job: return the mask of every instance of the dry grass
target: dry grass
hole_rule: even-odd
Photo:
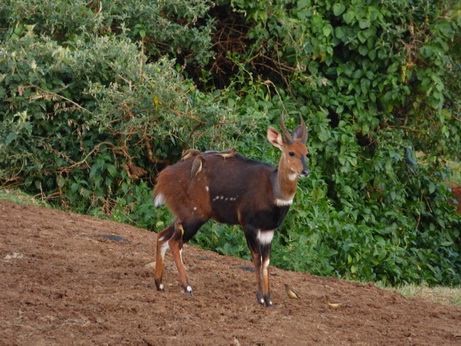
[[[457,306],[461,306],[461,287],[453,287],[455,288],[438,286],[434,287],[430,287],[422,285],[419,286],[415,285],[409,285],[396,288],[389,288],[397,291],[402,294],[408,296],[416,297],[446,305]]]
[[[7,201],[17,204],[27,204],[36,206],[47,207],[51,207],[45,202],[41,201],[38,199],[30,195],[28,195],[22,192],[18,189],[1,189],[0,187],[0,200]]]

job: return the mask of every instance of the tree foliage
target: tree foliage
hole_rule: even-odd
[[[18,187],[75,211],[111,217],[158,230],[170,221],[166,209],[153,210],[150,194],[158,170],[178,159],[183,148],[216,149],[236,146],[242,154],[276,164],[278,155],[264,139],[265,127],[278,122],[282,112],[293,129],[300,113],[308,123],[311,177],[301,182],[296,201],[274,242],[272,263],[288,269],[396,284],[407,282],[427,282],[431,284],[457,284],[461,283],[460,237],[461,221],[452,208],[445,159],[459,160],[461,148],[460,59],[461,6],[452,1],[344,1],[284,0],[266,1],[233,0],[216,3],[209,1],[80,1],[7,0],[0,4],[0,185]],[[195,239],[201,246],[235,255],[248,256],[243,236],[232,228],[211,223]]]

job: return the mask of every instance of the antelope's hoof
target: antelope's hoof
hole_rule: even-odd
[[[184,287],[184,291],[187,296],[193,296],[192,290],[191,286],[187,285],[189,286]]]
[[[275,309],[273,308],[275,308],[273,304],[272,303],[271,299],[268,297],[257,297],[258,304],[267,308]]]
[[[164,292],[164,286],[163,284],[156,281],[155,280],[155,284],[158,292],[159,291]]]
[[[272,303],[270,299],[266,300],[265,300],[264,304],[262,304],[264,307],[272,309],[275,309],[275,307]]]

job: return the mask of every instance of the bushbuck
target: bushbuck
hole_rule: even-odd
[[[234,149],[224,152],[213,151],[201,153],[195,150],[184,155],[182,160],[173,165],[167,167],[159,173],[156,186],[153,193],[155,206],[159,207],[165,203],[176,217],[172,224],[158,234],[156,260],[155,283],[158,290],[164,291],[162,281],[165,253],[170,247],[178,270],[182,287],[187,295],[192,295],[192,289],[188,281],[181,254],[183,243],[189,241],[204,223],[211,219],[225,224],[241,224],[254,262],[257,285],[257,302],[266,307],[273,307],[270,297],[269,280],[269,268],[271,245],[275,229],[279,227],[291,205],[297,188],[298,177],[306,177],[311,173],[306,165],[306,156],[308,152],[306,147],[307,131],[304,121],[300,116],[300,123],[292,134],[287,131],[282,114],[281,126],[284,137],[273,126],[267,129],[267,140],[282,151],[278,167],[243,157]]]

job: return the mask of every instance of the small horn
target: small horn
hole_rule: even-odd
[[[294,140],[292,136],[288,131],[285,126],[284,121],[284,117],[282,112],[281,117],[281,125],[282,131],[285,136],[288,145],[294,143]]]

